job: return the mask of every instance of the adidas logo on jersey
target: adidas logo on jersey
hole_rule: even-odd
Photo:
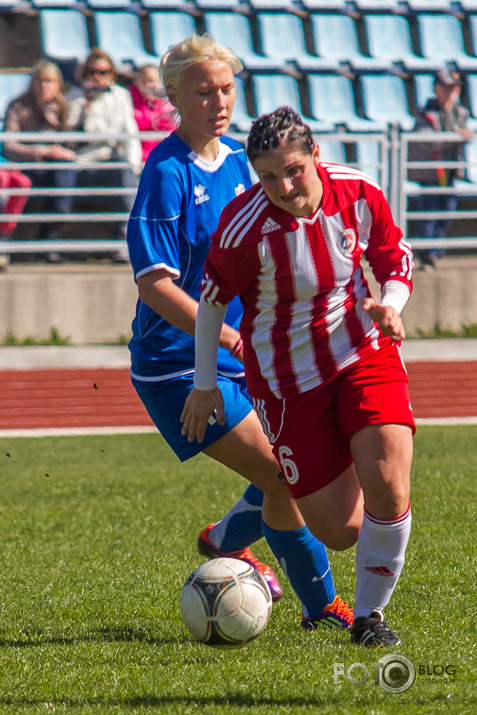
[[[237,196],[241,194],[245,191],[245,187],[243,183],[239,183],[235,188],[235,195]]]
[[[262,227],[261,230],[262,235],[264,235],[276,230],[280,230],[280,225],[278,224],[269,217],[265,222]]]
[[[194,187],[195,204],[198,205],[206,201],[210,200],[210,196],[208,195],[206,187],[200,184],[199,184]]]

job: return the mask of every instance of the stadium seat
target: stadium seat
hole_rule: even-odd
[[[203,16],[205,29],[216,38],[224,42],[230,46],[248,70],[253,71],[276,71],[280,69],[283,61],[260,55],[254,50],[251,26],[248,18],[244,14],[225,12],[206,12]]]
[[[469,14],[467,18],[470,38],[471,42],[472,53],[477,56],[477,15]]]
[[[450,0],[406,0],[410,10],[416,12],[452,12],[454,8],[454,3]]]
[[[62,8],[77,9],[81,9],[82,3],[78,0],[31,0],[32,6],[36,9],[45,9],[49,8],[54,9]],[[0,1],[0,6],[2,6],[1,0]]]
[[[415,123],[415,119],[410,113],[405,84],[401,78],[391,75],[362,75],[359,79],[364,114],[375,123],[376,127],[380,126],[383,131],[391,124],[397,124],[403,131],[411,131]]]
[[[345,12],[347,8],[347,0],[302,0],[302,4],[307,10],[311,12],[316,11],[341,11]]]
[[[355,104],[352,84],[349,78],[339,75],[333,75],[321,74],[319,75],[308,75],[308,87],[310,108],[312,116],[317,119],[329,121],[336,125],[345,125],[348,130],[357,132],[364,131],[373,131],[373,125],[371,121],[358,116]]]
[[[298,16],[284,13],[258,13],[257,15],[261,47],[266,56],[275,60],[285,68],[288,63],[295,64],[301,69],[305,71],[331,70],[339,68],[339,63],[325,55],[319,57],[310,55],[306,48],[303,22]]]
[[[252,8],[257,11],[274,10],[274,11],[281,10],[288,10],[292,11],[296,10],[296,6],[293,0],[247,0]]]
[[[340,71],[344,71],[349,64],[353,70],[372,72],[382,71],[383,63],[379,60],[363,55],[360,49],[356,24],[352,17],[344,14],[330,13],[316,13],[310,15],[311,23],[311,28],[315,51],[318,56],[341,67]]]
[[[202,10],[239,10],[243,8],[241,0],[195,0],[195,4]]]
[[[177,12],[182,11],[186,11],[190,10],[190,2],[187,0],[141,0],[141,3],[144,8],[148,10],[169,10]]]
[[[461,71],[477,72],[477,57],[471,57],[465,52],[462,26],[460,20],[453,15],[435,14],[422,14],[417,16],[418,28],[422,55],[430,59],[440,60],[441,64],[449,63],[456,64]]]
[[[401,0],[355,0],[357,8],[362,12],[374,11],[391,12],[395,12],[397,13],[402,12],[405,7],[406,3]]]
[[[440,61],[419,57],[413,51],[409,21],[404,17],[399,15],[383,14],[370,14],[363,16],[364,26],[369,52],[372,57],[379,59],[394,66],[394,71],[398,71],[403,68],[409,72],[424,72],[435,71],[440,68]]]
[[[31,75],[28,73],[8,73],[0,73],[0,121],[3,122],[6,110],[11,101],[19,96],[28,89],[30,83]]]
[[[468,74],[466,77],[466,86],[467,100],[466,105],[469,109],[470,113],[470,117],[468,123],[469,128],[471,128],[475,131],[477,131],[477,75]]]
[[[187,37],[191,34],[197,32],[196,22],[193,16],[187,13],[181,12],[173,12],[163,11],[159,12],[151,11],[149,14],[152,47],[155,54],[160,57],[173,45]]]
[[[257,74],[252,76],[252,84],[256,113],[257,116],[274,111],[277,107],[287,105],[302,115],[304,119],[309,125],[313,132],[328,132],[336,130],[334,126],[331,122],[321,121],[304,116],[302,108],[298,83],[293,77],[285,75],[263,75]]]
[[[430,74],[416,74],[414,77],[414,93],[416,106],[424,106],[429,98],[434,95],[434,91],[433,87],[434,83],[434,75]]]
[[[346,152],[344,143],[337,140],[323,139],[318,140],[319,150],[319,160],[325,162],[331,162],[341,164],[346,164]]]
[[[80,63],[84,61],[90,50],[90,45],[86,17],[81,11],[69,9],[46,9],[39,12],[41,41],[44,55],[60,65],[64,62],[73,62]]]
[[[87,3],[90,8],[94,10],[127,10],[132,4],[131,0],[87,0]]]
[[[380,185],[382,180],[381,157],[381,153],[383,146],[378,140],[372,139],[361,139],[356,142],[356,158],[358,169],[368,176],[374,181]]]
[[[455,187],[460,196],[477,196],[477,139],[472,139],[464,145],[464,155],[467,163],[466,176],[466,180],[456,180]]]
[[[139,17],[131,12],[98,11],[94,13],[94,22],[98,46],[112,57],[119,70],[128,71],[145,64],[153,63],[158,64],[160,57],[146,52],[144,45]]]
[[[232,120],[232,129],[235,129],[240,132],[248,132],[250,128],[252,120],[247,108],[246,96],[244,83],[241,77],[235,77],[236,97]]]

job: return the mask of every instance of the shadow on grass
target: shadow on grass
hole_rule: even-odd
[[[167,705],[174,705],[183,707],[230,706],[242,707],[246,708],[268,706],[284,707],[298,706],[302,707],[339,704],[340,700],[338,696],[335,698],[323,697],[323,699],[301,697],[287,698],[258,697],[241,693],[230,693],[226,695],[201,697],[173,695],[147,695],[122,699],[92,698],[70,698],[47,700],[41,700],[26,698],[0,698],[0,706],[36,706],[47,703],[51,707],[92,707],[96,706],[109,707],[133,708],[137,707],[162,708]]]
[[[142,642],[152,645],[161,646],[173,644],[177,645],[181,639],[172,637],[162,637],[148,629],[143,629],[131,626],[109,626],[81,634],[61,635],[56,636],[39,631],[30,633],[24,631],[21,638],[0,638],[0,648],[11,648],[34,647],[49,645],[72,645],[76,643],[87,642]]]

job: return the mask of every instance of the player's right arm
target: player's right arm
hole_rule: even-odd
[[[191,442],[195,439],[202,443],[209,419],[214,412],[218,423],[223,425],[225,421],[224,403],[222,394],[217,385],[217,353],[221,331],[226,311],[228,305],[213,305],[206,302],[202,296],[200,300],[196,324],[195,364],[194,387],[187,397],[181,417],[183,425],[181,432]]]
[[[144,274],[137,279],[139,299],[171,324],[194,336],[199,303],[190,296],[174,282],[169,272],[164,269],[159,269]],[[220,331],[219,342],[220,347],[232,350],[239,340],[240,336],[237,330],[224,323]]]

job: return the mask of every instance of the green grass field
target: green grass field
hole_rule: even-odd
[[[398,651],[411,659],[419,671],[413,687],[401,694],[388,693],[375,683],[373,664],[388,653],[351,646],[347,632],[303,632],[300,628],[300,607],[287,584],[283,600],[275,606],[269,626],[259,638],[242,650],[220,652],[194,642],[184,629],[179,612],[179,597],[183,581],[202,560],[196,553],[196,535],[203,526],[219,517],[242,492],[244,481],[202,456],[182,466],[157,435],[1,439],[0,522],[0,713],[138,713],[152,711],[176,713],[477,713],[476,646],[476,556],[475,535],[477,427],[421,427],[416,437],[412,502],[414,522],[405,571],[386,615],[405,643]],[[354,550],[331,555],[337,589],[344,599],[354,603]],[[367,666],[372,677],[360,686],[348,681],[346,670],[356,662]],[[264,540],[256,546],[257,556],[274,563]],[[363,678],[364,669],[353,669],[354,680]],[[334,667],[346,673],[334,683]]]

